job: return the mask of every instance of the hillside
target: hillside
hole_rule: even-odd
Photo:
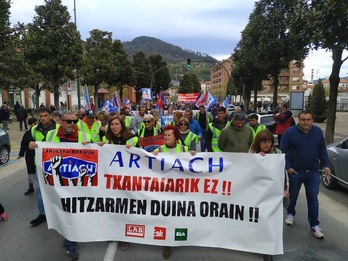
[[[160,54],[167,63],[170,70],[171,75],[171,79],[180,81],[182,76],[185,72],[187,60],[189,58],[193,61],[201,61],[199,62],[192,62],[191,67],[191,73],[196,74],[199,79],[204,81],[210,80],[210,73],[209,69],[217,60],[211,56],[207,54],[183,49],[181,47],[171,44],[165,42],[156,38],[145,36],[142,36],[135,38],[131,41],[123,42],[124,50],[130,57],[139,50],[143,51],[147,56],[156,53]]]
[[[126,53],[132,56],[137,50],[141,50],[148,55],[152,54],[157,53],[161,54],[163,58],[166,62],[175,63],[179,60],[186,61],[188,57],[192,60],[203,61],[216,61],[216,59],[212,57],[207,54],[182,49],[181,47],[170,44],[156,38],[145,36],[142,36],[135,38],[131,41],[123,42],[124,49]]]

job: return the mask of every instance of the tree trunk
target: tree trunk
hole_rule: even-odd
[[[36,102],[35,107],[36,105],[35,111],[36,109],[36,115],[39,115],[37,114],[40,106],[40,100],[39,102],[40,92],[40,85],[38,84],[36,84],[35,88]]]
[[[54,104],[57,110],[59,110],[60,106],[59,99],[60,92],[59,91],[59,83],[58,81],[54,81],[53,83],[54,85]]]
[[[254,105],[253,105],[255,113],[256,112],[258,112],[257,107],[257,95],[258,91],[256,85],[254,88]]]
[[[336,119],[337,97],[338,91],[338,87],[340,80],[339,73],[343,62],[342,61],[342,57],[343,49],[339,48],[334,48],[336,49],[332,49],[332,57],[333,61],[332,70],[331,74],[329,78],[330,86],[329,99],[328,110],[328,114],[326,127],[325,134],[325,140],[326,144],[330,144],[330,143],[334,142],[335,123]]]
[[[96,114],[100,106],[98,102],[98,94],[99,84],[96,83],[94,86],[95,90],[94,88],[94,99],[95,111],[94,111]],[[92,107],[88,108],[91,109],[91,108]],[[104,102],[103,100],[102,102]]]
[[[277,109],[278,101],[277,103],[278,92],[279,78],[278,80],[279,70],[274,70],[272,74],[273,80],[273,98],[272,107],[272,111],[275,111],[276,107]]]

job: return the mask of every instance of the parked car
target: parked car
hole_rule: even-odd
[[[0,165],[3,164],[7,163],[9,160],[11,147],[10,142],[9,134],[6,132],[1,128],[0,129]]]
[[[327,146],[328,155],[330,160],[330,164],[331,174],[335,176],[333,177],[329,175],[322,174],[321,176],[322,182],[325,187],[329,189],[334,189],[340,186],[348,189],[348,184],[347,186],[348,180],[348,138],[346,138],[340,142],[332,143]],[[334,177],[341,179],[339,180]]]
[[[258,115],[258,122],[261,124],[265,125],[269,131],[270,130],[273,134],[275,130],[275,125],[276,123],[274,119],[272,114],[259,114],[256,113],[256,115]],[[249,124],[248,119],[251,114],[249,114],[247,118],[246,123]],[[254,114],[255,114],[255,113],[251,113]]]

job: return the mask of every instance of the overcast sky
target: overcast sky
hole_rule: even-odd
[[[113,38],[123,41],[130,41],[139,36],[150,36],[178,46],[182,48],[205,53],[220,60],[229,57],[241,37],[240,33],[245,27],[248,22],[248,18],[254,7],[254,0],[216,0],[212,1],[204,0],[76,0],[76,17],[78,29],[84,39],[89,38],[89,31],[96,29],[112,32]],[[314,79],[326,77],[330,75],[332,63],[331,53],[322,50],[318,52],[312,52],[305,61],[304,78],[311,81],[311,70],[314,69]],[[11,23],[21,22],[26,23],[32,22],[35,14],[35,6],[44,4],[44,0],[12,0],[11,11]],[[62,4],[67,6],[73,22],[74,20],[74,0],[62,0]],[[342,65],[340,77],[348,77],[348,61]],[[347,51],[343,54],[348,55]]]

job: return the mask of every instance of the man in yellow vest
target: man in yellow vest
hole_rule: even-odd
[[[206,139],[206,143],[207,151],[210,152],[218,152],[222,151],[218,148],[218,140],[222,129],[230,125],[230,121],[228,121],[227,116],[227,111],[225,107],[219,107],[217,110],[217,115],[215,119],[212,123],[209,124],[209,127],[207,131]]]
[[[60,126],[56,122],[52,120],[52,111],[48,108],[44,106],[39,108],[38,112],[39,118],[39,124],[34,126],[30,129],[31,133],[31,139],[29,143],[29,149],[33,150],[37,146],[36,141],[45,141],[47,133],[51,130],[57,129]],[[38,179],[37,177],[38,173],[36,172],[34,184],[36,197],[39,213],[38,217],[35,219],[30,221],[31,226],[37,226],[44,222],[46,222],[46,218],[45,211]]]
[[[48,132],[46,139],[47,142],[61,142],[88,143],[92,140],[89,134],[79,131],[76,125],[79,121],[77,116],[73,112],[65,111],[62,116],[61,124],[59,128]],[[79,260],[79,254],[76,249],[76,242],[68,240],[69,239],[64,239],[63,245],[66,249],[66,254],[69,256],[70,260]],[[58,177],[62,187],[68,185],[69,180],[60,176]],[[71,179],[75,187],[77,184],[77,179]]]
[[[83,119],[78,121],[77,126],[79,131],[86,133],[90,135],[93,142],[97,142],[101,141],[99,134],[99,131],[102,126],[101,122],[98,120],[96,120],[96,117],[93,111],[89,110],[91,111],[86,111],[86,114],[84,118]]]
[[[259,131],[267,129],[266,128],[266,126],[258,122],[258,115],[254,113],[248,116],[249,122],[249,126],[251,127],[253,134],[253,135],[254,140],[256,135]]]

